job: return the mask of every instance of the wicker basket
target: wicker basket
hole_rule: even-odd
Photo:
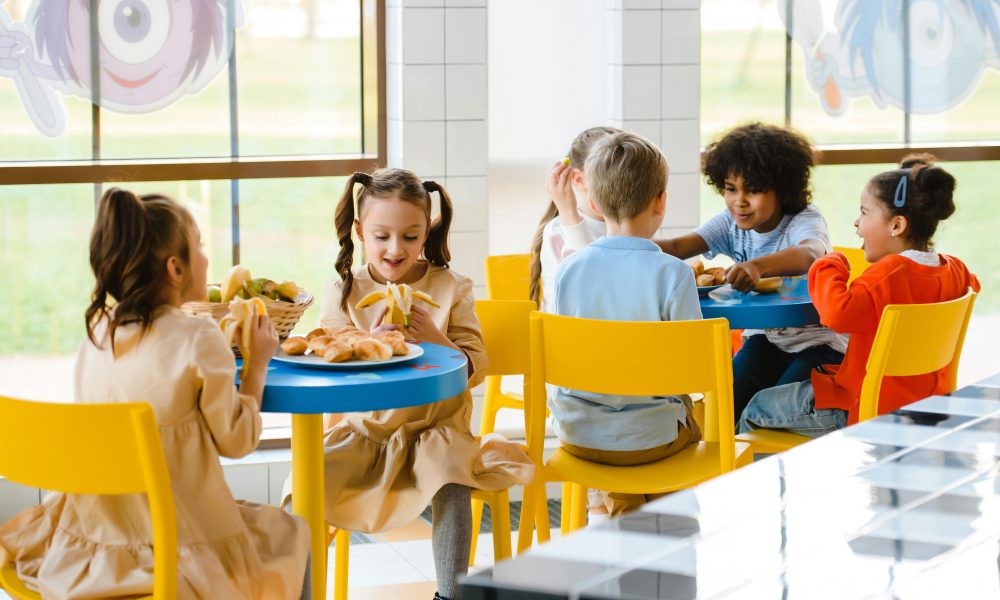
[[[313,303],[314,299],[310,293],[300,289],[295,303],[271,300],[267,298],[261,298],[266,306],[268,314],[280,339],[285,340],[292,331],[306,309]],[[192,315],[210,316],[218,323],[228,312],[228,303],[218,303],[203,301],[183,303],[182,308],[185,312]]]

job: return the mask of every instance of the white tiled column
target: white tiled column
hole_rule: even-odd
[[[700,9],[698,0],[608,0],[607,19],[608,62],[607,66],[609,121],[612,125],[641,134],[660,146],[669,161],[668,208],[661,234],[669,236],[690,232],[699,222],[699,165],[700,85],[699,72],[700,50]]]
[[[387,44],[388,156],[389,166],[411,169],[424,179],[436,180],[447,188],[454,204],[454,217],[450,239],[453,269],[473,278],[478,289],[484,289],[483,263],[488,251],[487,156],[487,0],[388,0],[387,5]]]

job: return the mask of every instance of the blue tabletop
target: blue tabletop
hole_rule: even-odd
[[[794,327],[819,324],[819,316],[809,297],[807,278],[784,278],[780,290],[774,293],[760,294],[755,292],[741,293],[727,286],[714,290],[700,300],[702,314],[705,319],[721,317],[728,319],[731,329],[756,329]]]
[[[423,355],[413,360],[396,365],[358,370],[331,370],[302,367],[272,360],[269,366],[261,411],[304,414],[333,413],[392,409],[431,403],[461,394],[467,387],[467,359],[461,350],[422,342]]]

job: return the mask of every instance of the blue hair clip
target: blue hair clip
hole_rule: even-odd
[[[903,174],[899,181],[896,188],[893,200],[893,205],[898,208],[903,207],[906,201],[907,183],[907,175]]]

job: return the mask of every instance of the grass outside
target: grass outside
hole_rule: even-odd
[[[93,187],[86,185],[0,186],[0,270],[6,283],[0,301],[0,354],[72,354],[83,336],[83,314],[93,282],[89,267],[87,243],[93,218]],[[357,69],[333,69],[329,65],[357,65],[356,43],[347,40],[246,39],[239,42],[241,152],[248,154],[277,153],[350,152],[357,148]],[[343,178],[247,180],[240,183],[241,259],[258,276],[294,280],[318,296],[324,282],[331,277],[337,248],[332,229],[332,210],[342,191]],[[757,119],[780,123],[783,118],[783,38],[763,31],[751,47],[751,33],[704,34],[702,58],[702,127],[706,139],[736,122]],[[199,95],[186,97],[174,106],[152,115],[116,115],[104,112],[104,156],[208,156],[228,153],[228,119],[225,80],[220,78]],[[956,215],[944,223],[937,237],[940,250],[962,257],[980,277],[985,289],[975,309],[980,314],[1000,313],[1000,262],[993,237],[999,218],[993,210],[996,163],[960,163],[947,166],[959,180]],[[4,114],[4,143],[0,148],[0,160],[87,159],[90,151],[89,106],[80,99],[67,99],[69,131],[59,139],[43,138],[29,123],[9,81],[0,78],[0,114]],[[128,186],[140,192],[161,191],[187,202],[201,224],[211,264],[210,280],[219,281],[230,264],[230,185],[227,181],[137,184]],[[835,245],[858,245],[852,226],[861,189],[868,178],[889,165],[821,167],[815,173],[816,203],[827,218]],[[841,119],[818,118],[801,127],[819,142],[897,141],[902,121],[891,111],[877,112],[869,101],[858,100]],[[990,71],[978,91],[950,114],[936,118],[940,125],[916,132],[927,139],[979,139],[998,136],[988,126],[1000,95],[1000,75]],[[821,113],[816,99],[796,80],[794,117]],[[701,192],[702,220],[724,209],[720,198],[705,185]],[[319,299],[300,321],[305,329],[317,320]],[[746,60],[740,58],[748,47],[753,50]]]

